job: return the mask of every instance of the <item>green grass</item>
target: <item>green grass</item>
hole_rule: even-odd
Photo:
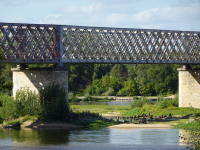
[[[192,115],[194,112],[194,108],[186,107],[177,107],[171,106],[167,108],[163,109],[160,107],[159,106],[150,104],[151,105],[145,105],[141,108],[134,108],[134,109],[129,106],[119,106],[101,105],[70,105],[70,108],[73,109],[81,111],[79,112],[89,110],[92,112],[103,114],[102,113],[116,112],[122,116],[126,116],[125,117],[145,114],[149,114],[149,113],[155,117],[155,116],[164,115],[168,116],[170,112],[173,116],[181,117],[187,115]],[[199,113],[200,115],[200,109],[195,109],[197,113]]]
[[[175,128],[182,129],[198,129],[199,128],[199,124],[195,121],[191,121],[193,122],[185,123],[180,123],[174,126]]]
[[[153,117],[161,115],[167,115],[165,116],[169,115],[169,113],[173,114],[173,116],[177,116],[181,117],[187,115],[192,115],[194,113],[194,108],[186,107],[175,107],[171,106],[167,108],[162,109],[162,108],[156,105],[151,105],[152,104],[148,105],[145,105],[141,108],[136,108],[129,111],[124,112],[123,115],[125,116],[129,116],[140,115],[144,113],[145,114],[150,114],[155,116]],[[198,112],[196,113],[200,113],[200,109],[195,109]]]
[[[21,122],[20,121],[19,119],[15,120],[2,123],[4,124],[2,125],[15,125]]]
[[[77,110],[81,112],[82,111],[90,110],[90,112],[98,113],[96,112],[100,113],[99,114],[111,112],[116,112],[123,113],[128,110],[131,110],[131,107],[129,106],[118,106],[102,105],[70,105],[70,108],[74,110]]]
[[[3,124],[4,125],[14,125],[19,123],[23,123],[25,119],[25,121],[26,121],[30,120],[34,122],[38,120],[38,116],[33,116],[25,115],[27,116],[17,118],[17,119],[12,120],[8,121],[4,121]]]

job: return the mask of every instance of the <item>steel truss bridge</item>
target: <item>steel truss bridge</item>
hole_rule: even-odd
[[[58,25],[36,24],[3,23],[0,23],[0,62],[7,63],[17,63],[21,64],[26,63],[54,63],[62,65],[64,63],[128,63],[132,64],[139,63],[145,63],[160,64],[164,63],[169,64],[200,64],[200,32],[192,31],[179,31],[165,30],[145,29],[123,28],[92,27],[78,26]]]

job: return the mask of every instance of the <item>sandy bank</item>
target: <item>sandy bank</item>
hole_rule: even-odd
[[[165,124],[121,124],[117,125],[114,125],[107,128],[167,128],[165,129],[174,128],[172,126]]]
[[[73,128],[82,127],[80,126],[79,126],[71,124],[54,123],[43,123],[35,122],[28,121],[24,122],[21,126],[21,128]]]

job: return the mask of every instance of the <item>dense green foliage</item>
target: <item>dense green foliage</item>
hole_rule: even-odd
[[[69,112],[69,107],[67,102],[66,101],[66,94],[64,88],[60,87],[61,86],[57,84],[53,84],[51,85],[50,85],[41,90],[40,91],[40,102],[42,107],[42,111],[40,115],[41,119],[46,120],[65,120],[67,115]]]
[[[136,108],[137,107],[141,108],[146,104],[152,104],[152,103],[151,99],[147,99],[146,97],[142,97],[140,98],[136,100],[135,100],[130,104],[132,108]]]
[[[0,64],[0,70],[1,68],[0,75],[0,80],[1,88],[0,86],[1,92],[6,93],[9,95],[11,95],[12,91],[13,84],[12,81],[12,75],[11,68],[15,67],[17,65],[9,64]]]
[[[5,94],[2,94],[1,92],[0,97],[0,123],[2,123],[5,118],[10,118],[8,117],[15,116],[16,114],[16,104],[13,102],[15,102],[13,98],[14,97],[9,96]]]
[[[41,112],[42,111],[40,102],[39,95],[34,92],[30,91],[32,90],[26,89],[22,89],[18,91],[17,91],[16,95],[15,100],[13,103],[15,104],[16,109],[15,113],[17,113],[12,116],[14,117],[16,117],[28,115],[34,116],[32,115],[39,115]]]
[[[66,94],[64,89],[58,85],[57,84],[53,84],[46,87],[40,91],[40,94],[36,94],[31,91],[27,89],[22,89],[16,93],[16,96],[15,101],[12,96],[8,96],[4,94],[0,95],[0,122],[1,122],[7,118],[17,118],[21,116],[31,115],[31,116],[35,115],[39,116],[40,121],[41,120],[48,121],[55,121],[59,120],[60,121],[65,120],[69,112],[69,107],[67,102],[66,101]]]
[[[105,95],[106,96],[116,96],[114,95],[123,96],[132,96],[136,95],[149,96],[158,95],[161,93],[165,95],[172,94],[176,93],[178,88],[178,73],[177,68],[182,66],[174,64],[169,65],[165,64],[114,64],[86,64],[72,65],[72,63],[69,67],[69,77],[68,81],[69,85],[69,91],[73,91],[76,96],[82,96],[87,94],[97,96]],[[1,91],[10,95],[12,90],[12,73],[10,69],[16,66],[14,63],[13,65],[7,64],[0,64],[1,73],[0,71],[1,81]],[[30,68],[40,67],[41,68],[48,67],[52,67],[54,64],[31,64],[27,66]]]
[[[145,97],[138,98],[134,97],[133,98],[134,101],[130,104],[132,108],[141,108],[145,105],[147,104],[147,105],[151,104],[149,105],[154,105],[152,104],[156,105],[162,109],[164,109],[170,107],[178,107],[178,94],[176,93],[174,98],[172,100],[164,99],[162,95],[159,95],[158,99],[157,100],[156,104],[155,104],[150,100],[152,99],[148,99]]]
[[[158,95],[161,93],[165,95],[173,94],[177,92],[178,86],[178,73],[177,68],[181,67],[180,65],[172,64],[171,65],[163,64],[121,64],[112,65],[106,64],[96,64],[94,65],[85,64],[81,65],[69,65],[69,90],[74,92],[76,96],[85,95],[87,94],[97,96],[116,96],[114,95],[123,96],[132,96],[136,95],[149,96]]]

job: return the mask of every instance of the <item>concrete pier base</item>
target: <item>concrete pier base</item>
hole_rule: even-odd
[[[68,72],[67,68],[61,67],[62,68],[57,67],[55,67],[50,68],[13,68],[11,69],[13,73],[13,95],[15,98],[17,90],[19,90],[22,88],[28,88],[31,90],[36,92],[37,94],[39,91],[39,90],[50,84],[55,83],[60,85],[63,86],[66,92],[66,99],[68,102]]]
[[[177,69],[179,73],[179,107],[189,107],[200,108],[200,68],[190,69],[192,68],[180,68],[178,69]]]

